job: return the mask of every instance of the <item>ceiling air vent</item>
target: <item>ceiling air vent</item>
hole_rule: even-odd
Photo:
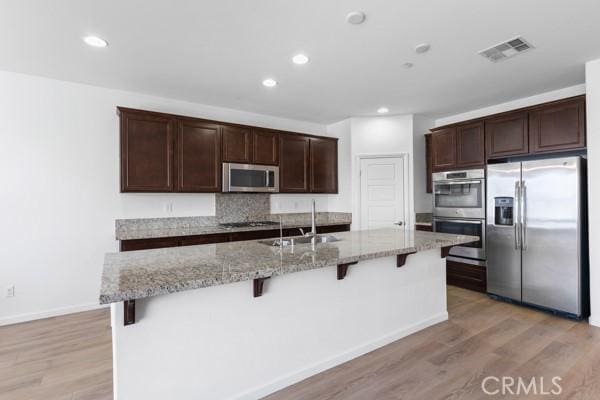
[[[486,49],[479,51],[478,53],[493,62],[497,62],[512,57],[516,55],[524,52],[533,48],[533,46],[521,37],[516,37],[509,40],[498,44]]]

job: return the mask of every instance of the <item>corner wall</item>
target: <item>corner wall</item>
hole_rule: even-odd
[[[435,126],[434,120],[430,118],[415,115],[413,123],[413,138],[414,160],[414,201],[415,213],[431,213],[433,206],[432,194],[427,192],[427,174],[426,151],[425,135]]]
[[[598,206],[600,202],[600,59],[586,63],[586,98],[587,108],[586,112],[587,124],[588,177],[589,229],[589,244],[600,243],[600,210]],[[590,260],[590,289],[591,315],[589,319],[590,324],[600,327],[600,247],[590,244],[589,250]]]

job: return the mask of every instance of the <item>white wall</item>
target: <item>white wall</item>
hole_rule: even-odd
[[[336,281],[336,266],[321,268],[275,277],[266,283],[264,296],[252,299],[252,283],[247,281],[160,296],[136,302],[139,319],[134,325],[123,326],[123,307],[115,303],[112,308],[113,327],[115,400],[136,400],[257,399],[439,322],[447,319],[445,260],[440,258],[439,248],[410,255],[402,268],[396,268],[396,257],[387,257],[363,261],[351,267],[344,281]]]
[[[598,206],[600,202],[600,151],[600,59],[586,64],[587,139],[588,165],[588,187],[589,217],[589,244],[597,244],[600,240],[600,210]],[[598,246],[591,245],[589,249],[590,255],[590,281],[591,315],[589,321],[592,325],[600,326],[600,250]]]
[[[586,84],[582,84],[547,92],[515,100],[487,107],[466,112],[441,118],[435,119],[435,126],[440,126],[482,117],[494,114],[530,106],[574,96],[581,95],[586,93]]]
[[[425,135],[436,124],[433,119],[422,116],[415,115],[413,121],[413,139],[414,161],[414,195],[415,213],[432,213],[432,195],[426,191],[427,179],[426,168],[427,168],[425,148],[426,148],[425,139]]]
[[[309,133],[326,134],[326,126],[185,102],[0,71],[0,166],[3,188],[0,198],[3,228],[0,235],[0,325],[8,323],[94,307],[97,302],[104,252],[116,251],[114,220],[120,218],[200,215],[214,215],[214,194],[119,194],[119,138],[116,105]],[[276,207],[280,212],[293,211],[294,199],[290,196],[288,203]],[[15,284],[16,298],[4,298],[6,286]],[[173,213],[165,212],[165,203],[173,203]],[[321,208],[325,209],[329,196],[324,196]],[[295,197],[305,203],[307,195]]]
[[[408,158],[409,169],[408,173],[409,181],[405,190],[408,190],[409,212],[405,217],[406,225],[411,225],[414,220],[414,204],[413,129],[413,115],[404,115],[400,116],[353,118],[351,119],[352,193],[353,229],[359,228],[358,224],[360,212],[360,164],[357,156],[366,155],[408,153]]]

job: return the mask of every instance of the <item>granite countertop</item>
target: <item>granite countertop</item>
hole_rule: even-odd
[[[260,278],[283,275],[295,272],[378,258],[411,253],[477,241],[477,237],[405,230],[401,228],[385,228],[373,230],[343,232],[333,234],[341,241],[316,245],[314,251],[310,244],[298,245],[282,248],[268,246],[255,241],[246,241],[117,253],[105,254],[100,296],[100,304],[130,300]]]
[[[279,229],[279,218],[281,217],[284,228],[306,227],[311,225],[311,218],[310,213],[287,213],[283,214],[267,214],[254,218],[258,220],[277,222],[277,225],[272,225],[228,228],[220,225],[215,216],[163,218],[133,219],[116,219],[116,240],[124,240],[141,239],[209,234]],[[317,217],[317,226],[338,225],[348,225],[352,223],[352,214],[337,212],[318,212]]]

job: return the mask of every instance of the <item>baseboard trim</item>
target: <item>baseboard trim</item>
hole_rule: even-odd
[[[97,303],[90,303],[81,305],[62,307],[52,309],[39,312],[22,314],[0,318],[0,326],[10,325],[58,316],[81,312],[94,310],[107,307],[107,305],[101,305]]]
[[[448,313],[444,312],[384,336],[380,338],[351,349],[345,352],[302,369],[283,376],[265,385],[260,386],[233,397],[232,399],[241,400],[262,398],[277,391],[324,371],[360,356],[421,330],[444,321],[448,320]]]
[[[598,327],[600,327],[600,320],[596,318],[593,317],[595,316],[590,316],[588,319],[588,323],[591,325]]]

